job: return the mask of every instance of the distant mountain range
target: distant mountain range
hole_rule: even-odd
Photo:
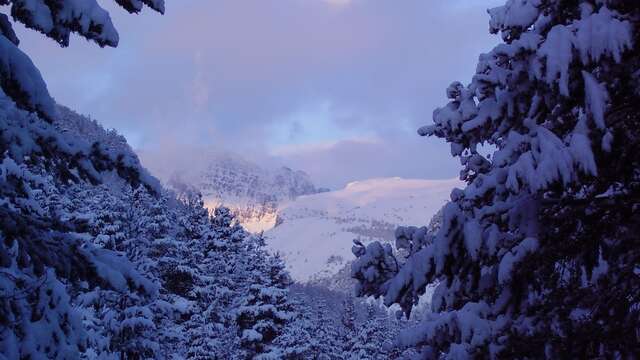
[[[333,191],[317,188],[306,173],[285,167],[267,168],[233,155],[226,154],[210,157],[200,173],[191,176],[190,184],[202,193],[207,208],[212,209],[221,206],[229,207],[242,225],[248,230],[254,232],[264,231],[268,246],[283,256],[294,280],[301,282],[312,282],[337,290],[351,289],[353,284],[349,276],[349,265],[353,259],[351,252],[352,240],[357,239],[365,243],[373,241],[393,242],[396,227],[406,225],[425,226],[449,199],[450,192],[454,187],[463,185],[459,180],[430,180],[391,178],[373,179],[349,183],[344,189]]]

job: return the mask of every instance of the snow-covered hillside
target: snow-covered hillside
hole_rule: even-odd
[[[359,239],[364,242],[377,240],[392,241],[395,228],[400,225],[428,224],[430,219],[448,200],[451,189],[462,184],[457,180],[427,180],[392,178],[383,178],[350,183],[342,190],[328,192],[298,197],[295,201],[286,204],[279,210],[276,227],[266,232],[268,246],[283,255],[293,278],[302,282],[334,275],[352,260],[351,248],[353,239]]]

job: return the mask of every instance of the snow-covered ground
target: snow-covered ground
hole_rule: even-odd
[[[393,178],[383,178],[350,183],[344,189],[299,197],[294,201],[285,204],[279,209],[277,225],[265,233],[269,247],[283,256],[292,276],[296,281],[305,282],[315,278],[332,276],[352,260],[351,248],[353,239],[359,239],[364,242],[377,240],[392,241],[395,227],[399,225],[427,225],[432,216],[442,207],[449,198],[450,191],[462,183],[458,180],[428,180]]]

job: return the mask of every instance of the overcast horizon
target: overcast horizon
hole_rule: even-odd
[[[204,154],[230,152],[260,164],[281,165],[307,172],[318,186],[338,188],[351,181],[383,177],[446,179],[456,177],[460,166],[443,140],[420,138],[415,129],[431,122],[432,110],[446,104],[445,89],[453,81],[469,82],[479,54],[492,48],[499,38],[489,34],[487,8],[499,5],[499,1],[432,1],[410,0],[401,3],[378,0],[311,0],[219,1],[185,0],[178,6],[169,4],[163,17],[149,11],[132,17],[110,2],[104,2],[121,34],[119,48],[101,49],[74,36],[68,50],[32,31],[18,30],[22,46],[40,69],[52,96],[59,102],[123,134],[140,155],[144,165],[159,176],[203,163]]]

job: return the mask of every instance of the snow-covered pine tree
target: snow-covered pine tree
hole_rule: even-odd
[[[342,326],[340,328],[340,339],[343,347],[342,350],[344,354],[350,354],[351,350],[353,346],[353,341],[357,333],[356,330],[356,323],[355,300],[352,295],[348,295],[342,302],[342,308],[340,321]]]
[[[221,325],[207,319],[207,314],[201,314],[194,312],[191,316],[185,327],[186,333],[186,343],[188,346],[186,354],[186,359],[199,360],[203,360],[232,358],[233,348],[225,348],[221,338],[224,336],[222,330],[227,331],[233,331],[233,329],[217,328]]]
[[[391,359],[390,354],[391,351],[390,346],[391,338],[393,335],[388,316],[385,314],[379,314],[380,310],[375,308],[377,307],[370,303],[367,308],[367,319],[357,328],[356,335],[352,340],[352,345],[349,351],[349,359],[354,360],[378,360]]]
[[[243,242],[248,234],[241,228],[236,228],[236,232],[229,231],[234,219],[226,221],[208,219],[201,207],[194,206],[194,202],[188,200],[182,204],[187,211],[181,223],[185,230],[182,234],[190,236],[185,242],[188,249],[184,254],[188,261],[182,266],[175,268],[170,276],[172,282],[183,277],[188,277],[191,289],[188,296],[192,301],[189,311],[190,316],[185,325],[187,332],[186,344],[188,348],[186,355],[188,359],[237,359],[240,348],[235,319],[232,313],[234,303],[242,292],[243,281],[235,281],[234,277],[244,279],[244,270],[242,266],[235,267],[245,255]],[[228,213],[222,210],[213,212],[221,216]]]
[[[285,269],[282,259],[277,256],[270,256],[264,249],[264,240],[259,236],[253,236],[250,241],[246,259],[247,282],[248,287],[239,303],[238,307],[235,311],[236,323],[238,324],[240,340],[245,353],[250,358],[269,352],[273,349],[272,342],[282,334],[283,330],[295,315],[292,302],[288,298],[288,287],[291,281]]]
[[[640,125],[639,21],[640,9],[636,0],[508,0],[506,5],[490,10],[492,33],[501,33],[504,42],[480,57],[475,77],[467,87],[455,82],[446,90],[450,103],[434,112],[434,124],[420,129],[419,134],[441,137],[451,144],[452,155],[460,157],[467,188],[451,192],[451,202],[443,210],[443,223],[433,242],[413,254],[401,268],[394,267],[394,255],[378,245],[353,248],[359,257],[352,269],[362,295],[384,296],[386,304],[399,303],[407,313],[429,283],[440,282],[433,298],[433,314],[427,314],[419,326],[402,334],[397,340],[401,346],[420,348],[424,358],[438,358],[443,354],[453,358],[632,358],[640,352],[640,279],[637,265],[640,261]],[[492,156],[481,154],[481,144],[488,144]]]
[[[283,329],[278,337],[274,340],[267,353],[260,354],[257,358],[263,360],[271,359],[275,360],[279,359],[286,360],[320,359],[323,360],[330,359],[322,356],[325,349],[318,343],[323,340],[322,334],[311,332],[314,327],[313,320],[305,310],[310,310],[301,304],[294,304],[295,309],[295,313]]]
[[[257,259],[254,253],[257,249],[252,245],[254,237],[249,234],[239,225],[230,211],[226,208],[221,207],[214,210],[214,215],[204,229],[203,235],[199,241],[202,259],[199,265],[201,271],[214,279],[214,283],[210,284],[215,292],[210,294],[211,300],[226,308],[235,306],[250,283],[251,275],[251,267],[257,267],[265,261],[261,259]],[[258,261],[252,264],[254,260]]]
[[[313,311],[311,334],[313,335],[317,343],[316,358],[323,360],[338,360],[346,358],[344,351],[344,340],[337,321],[331,318],[329,309],[324,299],[317,299],[315,305],[315,311]]]
[[[75,304],[78,308],[87,335],[86,348],[81,355],[86,359],[109,359],[113,358],[142,359],[158,358],[160,346],[154,316],[149,305],[149,298],[131,292],[97,288],[75,295]]]
[[[159,239],[166,235],[170,225],[169,212],[167,206],[167,200],[165,194],[158,194],[162,196],[153,196],[145,186],[139,185],[133,192],[131,196],[131,208],[132,212],[131,216],[135,219],[134,228],[139,237],[144,237],[152,240]]]
[[[199,192],[190,192],[178,194],[177,198],[182,203],[185,210],[182,215],[178,220],[182,228],[185,237],[191,239],[197,239],[203,235],[204,227],[206,226],[209,220],[209,214],[207,210],[204,206],[204,202],[202,196]]]
[[[219,207],[214,210],[214,215],[212,219],[213,228],[216,232],[216,236],[221,239],[225,239],[232,243],[237,243],[247,236],[247,234],[243,229],[229,208],[223,207]],[[265,244],[258,244],[259,247]],[[262,239],[258,237],[257,240]]]
[[[169,230],[172,213],[166,206],[166,194],[162,193],[154,194],[142,185],[131,191],[125,190],[121,202],[127,203],[128,210],[126,214],[128,220],[128,238],[118,250],[125,252],[128,259],[136,263],[137,267],[141,272],[158,277],[163,276],[160,272],[159,262],[166,262],[165,254],[169,249],[165,249],[176,239],[165,238]]]
[[[130,235],[130,227],[128,223],[127,204],[110,192],[105,186],[96,191],[84,195],[90,195],[85,198],[89,206],[84,210],[91,214],[96,214],[90,223],[91,232],[95,237],[93,243],[98,246],[108,249],[122,251],[124,250],[124,245]]]
[[[110,310],[115,310],[119,317],[111,319],[108,325],[113,334],[111,338],[111,349],[113,353],[119,354],[121,358],[128,359],[148,359],[157,358],[160,346],[158,341],[154,316],[147,301],[134,294],[127,293],[119,295],[116,304],[110,304]]]

